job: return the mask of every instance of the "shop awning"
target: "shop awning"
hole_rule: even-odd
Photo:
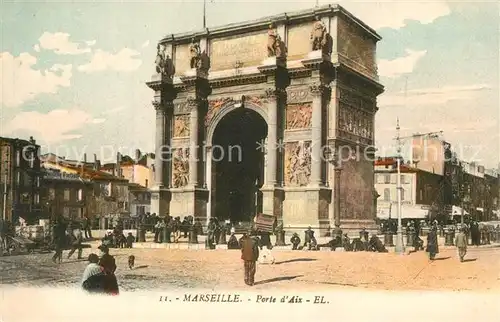
[[[423,209],[419,206],[411,206],[403,205],[401,211],[402,211],[401,218],[404,219],[426,219],[428,216],[428,210]],[[381,207],[377,209],[377,219],[397,219],[397,205],[393,205],[392,207]]]
[[[391,218],[391,207],[377,207],[377,218],[380,219],[387,219]]]
[[[452,211],[451,215],[454,216],[460,216],[462,213],[462,208],[458,206],[452,206]],[[465,211],[464,210],[464,215],[469,215],[469,212]]]
[[[428,216],[429,210],[423,209],[419,206],[403,206],[402,209],[402,219],[426,219]]]

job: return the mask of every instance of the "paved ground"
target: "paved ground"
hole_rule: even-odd
[[[500,247],[471,247],[467,256],[468,262],[458,263],[455,250],[443,249],[436,261],[430,262],[424,252],[403,255],[361,252],[355,253],[335,252],[275,251],[276,265],[259,265],[257,270],[255,290],[267,289],[286,290],[326,290],[341,286],[357,288],[404,290],[457,290],[500,291]],[[111,253],[116,256],[118,268],[117,275],[122,290],[210,288],[216,290],[229,289],[249,289],[244,284],[240,252],[224,250],[207,251],[154,249],[112,249]],[[61,265],[53,264],[50,259],[51,254],[37,254],[0,257],[0,285],[41,285],[78,286],[86,262],[66,259]],[[129,254],[135,254],[137,268],[131,271],[127,267],[127,259]],[[84,255],[88,255],[92,250],[86,249]]]

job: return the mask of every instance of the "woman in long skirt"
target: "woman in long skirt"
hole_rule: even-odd
[[[427,253],[428,251],[430,260],[434,260],[437,253],[438,254],[439,252],[438,245],[437,228],[434,224],[431,229],[427,237],[427,244],[426,251]]]

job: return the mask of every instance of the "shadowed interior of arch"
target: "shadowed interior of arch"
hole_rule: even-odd
[[[233,222],[249,222],[261,207],[259,191],[264,182],[264,152],[261,148],[261,143],[267,136],[267,123],[260,114],[250,109],[239,108],[230,112],[222,118],[216,126],[212,142],[212,174],[211,195],[212,215],[220,220],[229,219]]]

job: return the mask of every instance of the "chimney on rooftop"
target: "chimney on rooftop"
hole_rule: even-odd
[[[116,164],[115,168],[115,172],[117,177],[121,177],[121,165],[122,157],[120,152],[117,152]]]
[[[86,167],[87,160],[86,153],[84,153],[83,158],[83,163],[81,165],[80,174],[83,178],[84,170],[85,165]]]
[[[30,136],[29,141],[31,144],[35,145],[36,144],[36,140],[34,140],[33,136]]]
[[[135,152],[135,163],[138,163],[139,162],[141,157],[141,153],[139,149],[136,149]]]

